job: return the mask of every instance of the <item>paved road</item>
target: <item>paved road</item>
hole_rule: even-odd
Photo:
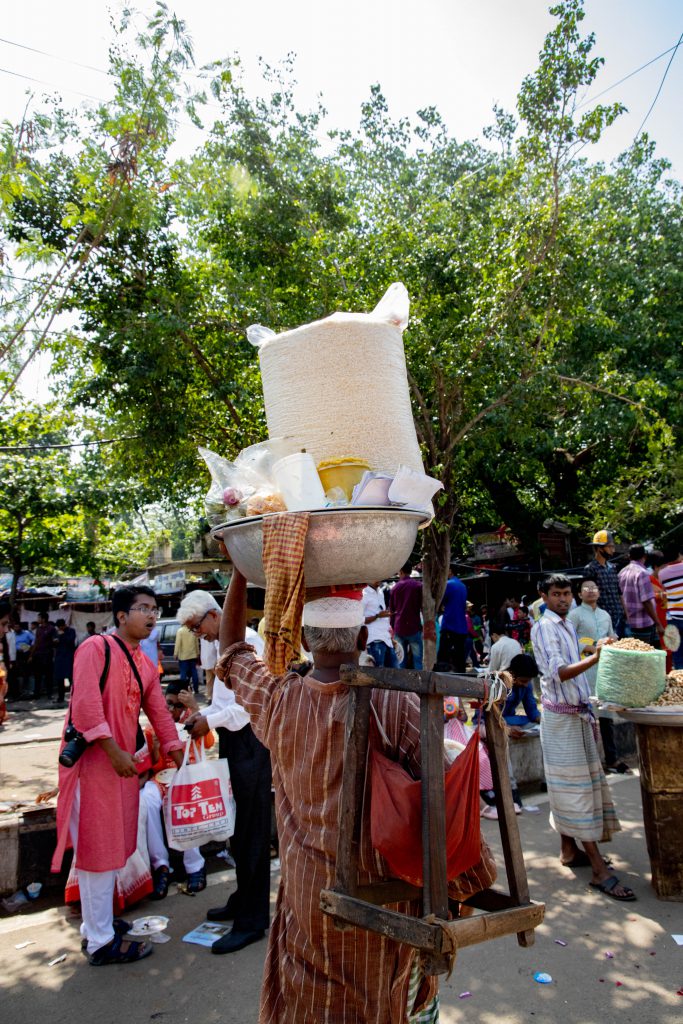
[[[638,894],[638,903],[619,904],[589,889],[587,870],[570,871],[558,863],[556,838],[547,825],[547,802],[540,796],[541,813],[519,818],[533,899],[546,902],[546,919],[532,949],[520,949],[511,936],[461,951],[451,978],[441,983],[443,1024],[680,1024],[683,998],[676,994],[683,984],[683,947],[676,946],[670,934],[683,932],[683,904],[657,901],[650,886],[638,780],[633,777],[611,777],[610,782],[624,830],[608,847],[617,869]],[[183,943],[180,937],[203,918],[205,909],[223,901],[231,874],[212,875],[210,888],[195,898],[172,894],[165,903],[142,905],[140,912],[162,912],[169,916],[172,941],[156,949],[153,956],[139,964],[94,971],[79,954],[78,921],[63,909],[41,910],[40,903],[30,915],[0,919],[0,960],[3,965],[3,982],[0,992],[0,1019],[17,1024],[48,1020],[50,1024],[139,1022],[155,1020],[168,1024],[196,1021],[225,1024],[255,1024],[265,941],[228,957],[214,957],[209,950]],[[502,865],[497,842],[497,823],[481,823]],[[532,976],[539,969],[553,975],[552,985],[537,985]],[[65,952],[67,959],[51,968],[49,960]],[[28,941],[34,944],[18,950],[15,945]],[[467,999],[458,998],[465,990],[473,994]],[[278,879],[273,875],[273,900]]]

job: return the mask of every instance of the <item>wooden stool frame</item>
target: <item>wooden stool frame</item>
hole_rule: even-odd
[[[487,700],[488,683],[474,676],[347,665],[341,668],[340,679],[350,687],[345,740],[345,750],[335,886],[320,893],[320,906],[341,928],[351,925],[377,932],[421,950],[426,974],[444,974],[452,965],[452,947],[464,947],[516,932],[519,946],[533,946],[535,929],[543,920],[545,906],[531,901],[508,775],[504,726],[499,715],[484,711],[487,740],[509,893],[488,888],[463,902],[480,913],[449,921],[447,892],[443,698],[449,696]],[[418,694],[421,703],[423,887],[419,888],[395,878],[363,887],[357,883],[363,795],[365,790],[371,693],[374,687]],[[408,899],[422,899],[422,919],[385,909],[384,905]]]

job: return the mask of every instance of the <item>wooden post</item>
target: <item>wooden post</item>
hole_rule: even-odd
[[[489,752],[504,859],[511,897],[517,905],[530,903],[530,899],[522,848],[513,803],[508,770],[507,738],[501,712],[494,707],[489,711],[484,712],[487,742]],[[527,947],[534,944],[534,930],[527,930],[517,934],[519,946]]]
[[[422,810],[423,886],[424,890],[423,911],[425,916],[432,914],[443,920],[448,919],[448,894],[447,890],[444,757],[443,700],[439,695],[421,698]],[[433,851],[437,852],[437,856],[432,856]]]
[[[683,901],[683,778],[681,774],[681,755],[683,751],[683,728],[652,723],[652,725],[636,724],[640,769],[640,777],[645,835],[652,873],[652,884],[659,899]]]
[[[337,884],[346,892],[352,895],[356,894],[358,883],[358,862],[362,816],[363,795],[368,745],[371,687],[350,689],[346,726],[345,747],[337,855]]]

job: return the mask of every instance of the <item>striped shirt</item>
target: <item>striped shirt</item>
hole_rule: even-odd
[[[659,572],[659,580],[666,592],[667,598],[667,620],[683,620],[683,560],[662,567]]]
[[[645,629],[653,626],[653,620],[644,608],[644,602],[654,600],[655,595],[649,572],[644,565],[636,561],[631,561],[625,568],[620,571],[618,578],[627,619],[630,626],[636,629]]]
[[[589,702],[591,694],[590,685],[585,673],[570,680],[560,680],[559,668],[580,662],[580,653],[578,637],[574,625],[547,608],[543,616],[532,628],[531,639],[535,657],[541,674],[541,689],[543,698],[555,704],[577,705]]]
[[[421,1008],[408,1006],[409,985],[416,954],[414,948],[358,927],[339,932],[320,908],[320,891],[334,885],[343,763],[348,688],[340,682],[325,683],[291,673],[275,677],[244,643],[229,647],[218,663],[219,673],[226,673],[238,700],[250,714],[255,735],[270,749],[282,871],[275,915],[270,928],[258,1024],[399,1024]],[[389,742],[384,752],[418,777],[420,769],[420,706],[416,694],[374,690],[372,701]],[[386,866],[371,845],[367,798],[358,852],[360,884],[373,884],[387,876]],[[493,884],[495,869],[482,839],[484,861],[449,885],[449,894],[458,899]],[[427,1007],[437,994],[437,979],[430,976],[419,997]],[[419,905],[403,903],[391,906],[401,913],[421,914]]]

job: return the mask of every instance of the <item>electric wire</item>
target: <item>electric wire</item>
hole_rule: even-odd
[[[683,40],[683,34],[682,32],[672,54],[666,68],[658,89],[653,101],[634,138],[634,142],[638,139],[647,121],[655,106],[660,95],[675,55]]]

